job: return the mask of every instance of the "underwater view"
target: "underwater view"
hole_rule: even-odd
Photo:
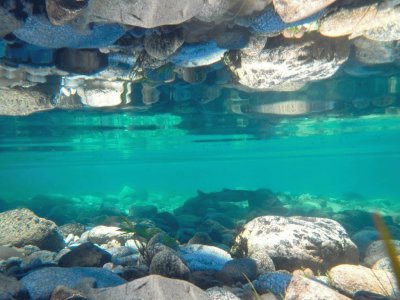
[[[130,299],[135,300],[171,299],[258,300],[392,300],[400,298],[400,1],[396,0],[85,0],[0,0],[0,300]]]

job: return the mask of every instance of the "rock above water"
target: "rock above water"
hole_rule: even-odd
[[[285,84],[296,82],[305,82],[323,79],[331,77],[347,59],[349,54],[349,45],[345,40],[324,38],[314,35],[309,35],[300,40],[279,40],[275,47],[272,43],[259,53],[259,55],[252,56],[241,53],[239,65],[233,61],[229,64],[231,69],[236,76],[240,84],[255,89],[270,89]]]
[[[69,268],[51,267],[37,270],[30,273],[21,279],[22,285],[27,289],[32,300],[49,299],[53,290],[59,285],[63,285],[74,290],[85,278],[90,278],[95,281],[96,287],[100,288],[109,287],[120,285],[125,283],[125,281],[110,271],[102,268]]]
[[[102,267],[106,263],[111,261],[111,254],[108,252],[100,248],[89,242],[87,242],[76,247],[72,249],[72,250],[65,254],[59,259],[58,264],[61,267]]]
[[[303,276],[293,276],[286,291],[285,296],[285,300],[299,300],[303,299],[312,300],[321,300],[325,299],[334,300],[349,300],[351,299],[343,295],[323,284],[314,280],[312,280]]]
[[[337,0],[305,0],[307,1],[301,0],[272,0],[276,11],[284,22],[288,23],[298,21],[310,16],[319,11],[323,9],[331,4]]]
[[[64,240],[55,223],[46,219],[38,217],[31,211],[27,209],[16,209],[0,213],[0,245],[9,245],[19,247],[27,245],[33,245],[37,246],[41,249],[53,251],[58,251],[64,247]]]
[[[395,279],[391,273],[380,270],[372,270],[366,267],[355,265],[349,265],[345,264],[343,265],[339,265],[333,268],[328,272],[329,276],[330,284],[334,287],[346,294],[353,296],[356,292],[361,290],[379,294],[382,295],[387,295],[394,297],[399,291],[395,289],[396,285]]]
[[[138,299],[145,300],[155,300],[153,299],[162,300],[180,299],[191,300],[208,300],[210,299],[204,291],[192,284],[188,282],[180,280],[167,278],[157,275],[152,275],[138,279],[120,286],[97,291],[94,294],[94,299],[99,300],[121,299],[130,300]]]
[[[252,220],[244,226],[244,230],[237,236],[232,251],[239,251],[246,248],[249,257],[261,253],[265,253],[271,257],[277,269],[283,269],[291,271],[303,267],[307,267],[317,270],[325,270],[339,263],[358,263],[358,252],[356,247],[350,239],[342,226],[335,221],[329,219],[305,217],[293,217],[263,216]]]

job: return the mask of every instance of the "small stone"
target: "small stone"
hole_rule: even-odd
[[[93,243],[87,242],[73,248],[59,259],[58,264],[61,267],[102,267],[106,263],[111,261],[111,254],[108,252],[96,246]]]
[[[89,1],[87,0],[46,0],[46,7],[47,15],[53,25],[62,25],[74,19],[80,15],[88,6]]]
[[[64,237],[69,236],[67,235],[72,234],[75,236],[79,236],[79,238],[84,231],[85,231],[85,227],[83,224],[77,223],[70,223],[60,226],[59,228]]]
[[[275,9],[284,22],[289,23],[301,20],[314,14],[320,11],[337,0],[277,0],[273,0],[273,2]]]
[[[195,244],[191,244],[180,248],[180,254],[188,266],[191,271],[221,270],[227,261],[232,259],[229,253],[219,248],[211,246]]]
[[[235,259],[227,262],[219,273],[217,278],[221,278],[224,283],[229,284],[234,284],[238,282],[245,283],[249,280],[253,280],[257,277],[258,273],[257,266],[256,262],[252,259],[248,258],[238,258],[240,259]]]
[[[292,279],[292,277],[290,274],[282,272],[269,272],[261,275],[255,280],[253,281],[253,285],[256,290],[259,294],[262,294],[270,292],[278,296],[284,295],[284,294]]]
[[[240,298],[238,297],[233,293],[221,287],[213,287],[206,290],[206,294],[213,300],[240,300]]]
[[[190,271],[188,267],[184,263],[174,252],[167,250],[163,250],[155,255],[152,260],[150,266],[150,274],[155,274],[165,276],[171,278],[181,279],[186,280],[189,278]]]
[[[124,244],[127,240],[135,238],[133,233],[126,233],[118,227],[108,226],[97,226],[82,234],[81,239],[83,241],[88,241],[100,245],[114,240]]]
[[[379,240],[374,242],[369,245],[365,253],[364,263],[368,266],[370,267],[374,265],[377,261],[383,258],[387,257],[387,254],[385,246],[383,241]],[[400,241],[398,240],[394,240],[393,243],[396,249],[396,254],[400,256]]]
[[[50,300],[84,300],[88,299],[80,292],[76,290],[72,289],[69,288],[62,285],[58,285],[52,292]]]
[[[151,56],[157,59],[161,60],[165,60],[173,54],[183,45],[184,41],[182,34],[180,32],[160,33],[156,32],[151,35],[145,37],[144,42],[144,47],[147,53]]]

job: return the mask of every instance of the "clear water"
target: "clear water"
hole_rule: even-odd
[[[297,116],[287,116],[255,113],[254,109],[240,112],[227,109],[227,103],[232,103],[232,95],[226,94],[210,103],[184,102],[138,111],[133,108],[109,111],[96,110],[56,111],[38,113],[25,117],[0,117],[0,197],[3,202],[3,209],[24,206],[35,200],[34,196],[40,194],[59,194],[74,199],[87,208],[100,206],[107,195],[117,195],[124,189],[131,188],[137,196],[129,202],[115,200],[113,205],[127,214],[130,205],[155,204],[159,209],[171,211],[196,194],[197,190],[213,192],[226,188],[235,189],[249,189],[268,188],[274,192],[294,195],[309,194],[329,198],[332,203],[337,203],[337,210],[359,208],[395,214],[400,202],[400,139],[399,90],[393,87],[393,80],[397,83],[398,77],[382,77],[352,78],[344,76],[312,84],[298,92],[243,93],[241,103],[254,108],[272,98],[335,101],[335,109]],[[392,97],[388,104],[378,99]],[[368,104],[359,108],[359,101]]]

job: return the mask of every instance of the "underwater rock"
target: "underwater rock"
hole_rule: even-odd
[[[160,275],[171,278],[186,280],[189,278],[190,272],[189,268],[185,264],[173,251],[163,250],[155,255],[151,261],[150,268],[150,274]]]
[[[291,281],[292,277],[289,273],[281,272],[269,272],[261,275],[255,280],[252,283],[254,287],[259,294],[269,293],[270,292],[278,296],[284,295],[287,288]]]
[[[34,252],[24,259],[24,268],[28,269],[32,266],[43,265],[48,265],[55,264],[56,255],[57,253],[50,251],[44,250],[40,250]]]
[[[89,75],[97,72],[106,67],[108,62],[107,60],[107,56],[96,49],[73,49],[66,48],[57,50],[55,62],[58,69],[72,73]]]
[[[0,247],[0,261],[3,260],[5,260],[11,257],[23,257],[23,255],[24,253],[18,249],[13,247],[1,246]]]
[[[62,285],[58,285],[52,292],[50,300],[67,300],[65,299],[74,300],[89,300],[83,294],[83,293],[77,290],[71,289],[66,287]]]
[[[199,288],[188,282],[180,280],[167,278],[157,275],[151,275],[113,288],[94,290],[92,298],[100,300],[118,299],[135,300],[135,299],[150,300],[158,299],[159,300],[181,299],[194,300],[209,300],[207,294]]]
[[[184,260],[189,268],[192,272],[197,271],[216,270],[218,271],[222,269],[226,262],[230,261],[232,258],[229,253],[217,247],[197,244],[192,244],[185,246],[181,247],[179,252],[181,256]]]
[[[143,206],[138,205],[134,205],[129,208],[129,215],[136,219],[145,218],[151,218],[158,213],[158,208],[154,205],[141,205]]]
[[[221,60],[226,50],[219,47],[217,45],[214,41],[209,41],[204,43],[190,44],[185,44],[173,55],[168,60],[178,66],[185,67],[192,67],[205,66],[213,64]]]
[[[221,21],[225,18],[224,17],[231,7],[233,2],[237,2],[238,1],[226,0],[208,0],[210,1],[205,1],[205,2],[201,10],[198,14],[196,14],[195,18],[201,21],[209,23],[210,22],[216,22]]]
[[[33,271],[21,279],[22,286],[27,289],[31,300],[50,299],[53,290],[59,285],[63,285],[69,288],[74,289],[81,283],[84,278],[90,278],[94,280],[97,288],[102,288],[116,286],[124,284],[126,280],[124,280],[110,271],[102,268],[82,267],[66,268],[54,267],[50,267]]]
[[[44,16],[29,16],[21,28],[19,28],[13,32],[16,37],[28,43],[38,46],[51,49],[62,48],[99,48],[106,47],[115,43],[118,39],[124,35],[125,31],[120,25],[111,24],[93,25],[89,32],[83,32],[78,31],[69,25],[55,26],[50,23]]]
[[[99,245],[108,243],[113,240],[117,241],[123,245],[127,240],[134,239],[134,233],[127,233],[123,231],[118,227],[109,226],[96,226],[90,230],[83,233],[81,237],[82,242],[88,241]]]
[[[240,61],[240,65],[235,65],[234,61],[229,64],[230,68],[236,76],[239,83],[247,87],[255,89],[270,89],[290,82],[305,82],[327,78],[331,77],[347,59],[349,54],[349,46],[344,40],[330,39],[318,37],[314,35],[310,35],[300,40],[292,41],[281,40],[275,47],[271,44],[257,56],[248,56],[241,52]]]
[[[17,116],[22,116],[31,114],[36,112],[54,109],[54,105],[52,104],[50,95],[40,89],[35,87],[31,88],[25,88],[15,87],[11,89],[4,89],[0,88],[1,100],[0,115]]]
[[[213,300],[240,300],[240,298],[238,297],[233,293],[232,292],[225,289],[224,288],[215,286],[216,287],[213,287],[209,288],[205,291],[209,298]]]
[[[371,40],[366,38],[361,37],[354,40],[353,42],[355,50],[355,56],[358,61],[364,64],[371,65],[390,63],[394,62],[400,55],[400,50],[396,42],[388,41],[390,42],[383,42]]]
[[[398,21],[400,14],[400,7],[396,5],[398,0],[388,0],[390,1],[376,2],[366,2],[367,5],[363,6],[357,6],[341,7],[331,14],[322,19],[319,32],[325,36],[334,37],[349,35],[349,38],[355,38],[363,35],[368,38],[378,41],[397,41],[400,37],[400,28]]]
[[[293,276],[287,288],[285,295],[285,299],[290,300],[306,299],[311,300],[325,299],[340,300],[349,300],[351,299],[343,295],[323,284],[311,279],[307,278],[303,276]]]
[[[102,267],[106,263],[111,261],[111,254],[108,252],[94,245],[93,243],[87,242],[73,248],[69,252],[65,254],[59,259],[58,264],[61,267]]]
[[[204,4],[204,2],[200,0],[193,0],[189,1],[185,0],[178,0],[172,2],[168,0],[145,0],[138,2],[133,2],[129,0],[95,0],[90,2],[90,10],[88,20],[95,22],[101,22],[118,23],[147,28],[152,28],[167,25],[179,24],[190,19],[200,12]]]
[[[59,229],[63,235],[65,237],[66,237],[70,234],[73,234],[74,236],[78,236],[80,237],[85,231],[85,227],[83,224],[77,223],[68,223],[59,227]]]
[[[379,233],[375,230],[369,229],[365,229],[367,230],[362,230],[352,235],[351,239],[356,245],[359,251],[361,256],[365,256],[364,255],[369,245],[375,241],[379,239]]]
[[[22,22],[15,17],[15,15],[4,7],[0,6],[0,38],[12,32],[18,28],[22,25]]]
[[[245,250],[251,259],[255,253],[267,253],[272,259],[277,269],[282,269],[291,271],[301,267],[308,267],[315,270],[325,270],[339,263],[358,263],[358,250],[347,234],[343,227],[335,221],[329,219],[305,217],[294,217],[264,216],[254,219],[244,226],[244,230],[236,237],[235,244],[232,248],[233,253]]]
[[[289,23],[301,20],[310,16],[320,11],[337,0],[310,0],[306,1],[302,0],[273,0],[274,7],[277,12],[284,22]]]
[[[222,280],[226,284],[234,284],[238,282],[244,283],[248,283],[248,280],[255,280],[258,274],[257,266],[256,262],[252,259],[248,258],[239,258],[226,262],[222,269],[218,274],[218,278]]]
[[[44,250],[57,251],[64,247],[64,240],[55,223],[44,218],[40,218],[31,211],[27,209],[16,209],[0,213],[0,245],[9,245],[19,247],[27,245],[34,245]]]
[[[29,298],[27,290],[22,286],[22,285],[16,278],[7,276],[4,273],[3,275],[0,271],[0,299],[5,300],[23,299],[27,299]]]
[[[363,266],[357,265],[349,265],[345,264],[336,266],[328,272],[331,285],[349,296],[353,296],[356,292],[361,290],[379,294],[382,295],[388,295],[391,297],[395,297],[399,292],[396,287],[396,281],[394,276],[388,272],[380,270],[372,270]]]
[[[215,40],[218,46],[219,47],[224,49],[233,50],[238,50],[243,48],[246,47],[249,41],[250,34],[247,29],[240,27],[235,27],[231,29],[228,29],[222,32],[215,37]]]
[[[150,35],[145,37],[144,42],[144,47],[147,53],[151,56],[157,59],[161,60],[165,60],[173,54],[183,45],[184,41],[183,37],[181,32],[177,31],[173,31],[168,33],[156,32]]]
[[[88,6],[89,0],[46,0],[46,7],[47,15],[50,21],[54,25],[62,25],[74,19],[80,15]]]
[[[265,252],[256,252],[252,254],[251,259],[252,259],[256,262],[258,271],[260,274],[268,272],[274,272],[276,269],[273,261],[271,257]],[[245,252],[241,253],[239,254],[243,256],[248,255]]]
[[[193,244],[211,245],[212,245],[212,240],[210,236],[207,233],[203,232],[196,232],[193,236],[187,243],[188,245]]]
[[[367,248],[365,252],[365,256],[364,261],[365,264],[370,267],[374,265],[377,261],[387,256],[386,249],[384,244],[383,241],[379,240],[379,241],[372,242]],[[400,241],[398,240],[393,240],[393,243],[396,249],[396,254],[400,256]]]
[[[202,67],[193,67],[189,68],[183,68],[181,69],[182,79],[186,82],[192,84],[199,84],[205,81],[207,76],[207,74],[206,70]]]
[[[100,108],[101,107],[111,107],[126,104],[130,102],[131,86],[124,81],[120,81],[92,80],[87,80],[84,87],[80,87],[77,89],[77,93],[81,98],[82,104],[87,106]]]

